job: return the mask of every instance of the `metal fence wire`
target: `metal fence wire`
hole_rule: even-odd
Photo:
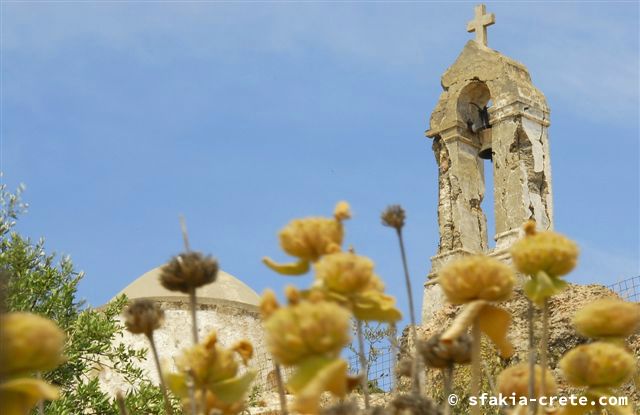
[[[374,393],[379,392],[388,392],[393,388],[394,378],[394,371],[395,357],[389,344],[376,345],[377,352],[373,354],[368,368],[369,390]],[[266,350],[258,350],[256,354],[257,358],[254,362],[255,367],[258,371],[258,380],[254,388],[256,392],[269,391],[276,391],[277,387],[273,361]],[[612,284],[606,287],[617,293],[623,300],[631,302],[640,302],[640,275]],[[360,368],[358,356],[350,350],[346,356],[349,366],[350,375],[359,373]],[[284,379],[292,374],[292,369],[282,369]]]

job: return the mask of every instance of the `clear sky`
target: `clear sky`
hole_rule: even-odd
[[[218,256],[222,267],[260,292],[267,286],[278,288],[295,279],[279,277],[260,264],[262,255],[287,260],[278,247],[277,231],[292,218],[313,215],[330,215],[337,200],[349,200],[356,216],[347,223],[347,243],[376,261],[378,271],[405,310],[406,303],[399,256],[392,231],[379,225],[379,213],[390,203],[402,203],[408,214],[406,233],[410,268],[420,307],[422,286],[437,244],[437,172],[430,141],[424,135],[429,116],[441,91],[439,78],[472,36],[464,30],[473,13],[473,3],[367,2],[332,3],[94,2],[1,2],[1,169],[10,188],[25,182],[30,210],[19,222],[19,231],[34,238],[46,237],[48,250],[69,254],[86,276],[79,293],[93,305],[101,305],[140,274],[164,262],[183,248],[177,215],[186,215],[192,247]],[[527,65],[535,85],[545,93],[552,111],[550,132],[556,229],[576,239],[582,249],[581,264],[569,279],[582,283],[601,282],[607,284],[639,274],[639,3],[500,2],[487,4],[497,23],[489,29],[489,46]],[[311,277],[294,280],[308,285]]]

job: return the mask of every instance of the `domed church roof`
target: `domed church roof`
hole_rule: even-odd
[[[209,284],[199,288],[196,292],[198,299],[198,303],[202,304],[223,303],[237,303],[254,306],[259,306],[260,298],[256,292],[243,282],[224,271],[220,270],[214,283]],[[129,299],[146,298],[162,301],[175,302],[189,302],[188,295],[180,292],[169,291],[162,286],[159,279],[162,265],[147,272],[125,287],[118,295],[126,294]]]

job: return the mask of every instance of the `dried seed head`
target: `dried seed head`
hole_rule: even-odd
[[[63,352],[65,341],[65,336],[63,332],[53,321],[38,315],[26,312],[13,312],[0,316],[0,378],[25,374],[29,374],[36,371],[44,371],[52,369],[64,362]]]
[[[634,334],[640,327],[640,304],[627,302],[618,299],[608,298],[594,301],[576,313],[573,322],[578,333],[586,337],[597,338],[614,337],[625,338]]]
[[[395,371],[398,376],[405,377],[411,377],[413,364],[412,359],[408,358],[407,358],[400,360],[397,364]]]
[[[164,312],[157,303],[147,299],[137,299],[128,305],[124,312],[125,325],[128,331],[134,334],[143,334],[150,338],[153,331],[159,328],[163,322],[164,318]]]
[[[623,348],[613,344],[601,342],[597,342],[579,346],[571,350],[560,360],[559,365],[565,377],[572,386],[605,387],[618,387],[633,376],[636,371],[636,362],[633,356]]]
[[[171,291],[177,291],[185,293],[190,293],[192,289],[197,288],[215,281],[219,268],[217,260],[210,256],[206,256],[201,253],[189,251],[181,254],[175,257],[166,265],[161,269],[160,282],[165,288]]]
[[[441,269],[438,274],[438,280],[448,300],[454,304],[464,304],[475,300],[498,301],[506,300],[511,294],[515,280],[514,272],[510,267],[495,259],[481,255],[474,255],[451,262]]]
[[[571,240],[560,234],[552,231],[535,232],[535,222],[527,221],[524,226],[526,236],[511,247],[511,253],[514,265],[518,271],[528,275],[535,275],[542,271],[552,277],[559,277],[568,274],[576,265],[579,252],[577,245]]]
[[[514,396],[518,398],[523,397],[529,397],[529,363],[522,363],[508,368],[500,373],[497,378],[497,386],[500,393],[505,396]],[[557,386],[552,372],[547,367],[545,377],[544,396],[553,396],[557,391]],[[542,383],[542,376],[543,370],[540,365],[535,365],[535,381],[534,392],[536,398],[542,396],[543,392]]]
[[[432,401],[419,395],[412,394],[410,395],[406,394],[404,395],[400,395],[391,401],[389,408],[389,412],[394,415],[405,415],[409,414],[414,415],[441,415],[441,411],[434,405]]]
[[[450,342],[444,343],[440,341],[441,332],[431,337],[426,341],[419,341],[418,346],[418,350],[427,365],[434,368],[445,368],[455,364],[468,364],[471,360],[471,351],[472,339],[468,334],[464,334]]]
[[[384,226],[392,227],[399,231],[404,227],[406,215],[404,209],[399,205],[391,205],[384,210],[381,216],[382,222]]]

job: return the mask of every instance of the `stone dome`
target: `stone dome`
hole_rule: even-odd
[[[221,270],[220,270],[214,283],[203,286],[197,290],[198,304],[233,304],[242,306],[253,309],[259,305],[260,299],[259,295],[247,285],[235,277]],[[162,266],[159,266],[145,273],[119,292],[118,295],[125,294],[129,299],[146,298],[164,302],[172,302],[185,303],[189,301],[188,295],[183,293],[170,291],[164,288],[160,283],[159,279]]]

